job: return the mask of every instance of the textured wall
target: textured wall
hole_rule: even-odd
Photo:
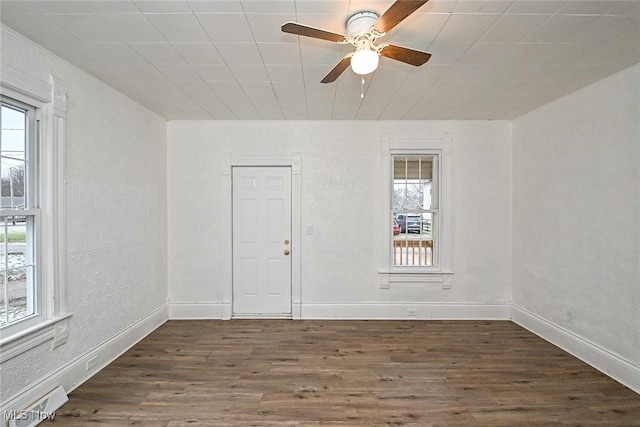
[[[303,304],[368,303],[447,303],[508,304],[510,300],[511,250],[511,124],[506,122],[254,122],[174,121],[168,124],[169,262],[169,299],[171,303],[205,302],[213,304],[221,302],[223,232],[227,226],[222,222],[222,153],[228,152],[234,155],[283,155],[300,151],[302,158],[301,185],[302,189],[301,212],[302,237],[301,248],[301,291]],[[380,137],[385,133],[392,139],[441,139],[444,132],[450,132],[453,139],[454,270],[453,289],[445,291],[432,287],[399,285],[383,291],[379,285],[379,210],[382,187],[380,161]],[[306,235],[306,225],[314,225],[314,235]]]
[[[46,343],[1,365],[2,394],[0,401],[4,401],[32,383],[41,379],[148,315],[166,302],[166,124],[164,120],[101,83],[78,71],[2,27],[1,61],[36,79],[48,82],[49,73],[64,81],[68,88],[66,152],[66,239],[67,253],[62,255],[66,261],[68,309],[71,313],[68,343],[54,351],[50,350],[50,343]]]
[[[514,304],[640,366],[640,77],[639,65],[546,106],[514,121],[514,153],[513,298]]]

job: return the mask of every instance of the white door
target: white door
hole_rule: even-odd
[[[233,315],[286,316],[291,315],[291,167],[233,167],[232,177],[233,199]]]

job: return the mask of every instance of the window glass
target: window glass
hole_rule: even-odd
[[[1,186],[1,195],[2,199],[1,208],[20,209],[25,209],[26,177],[26,166],[27,118],[28,111],[10,104],[3,102],[1,112],[1,162],[0,166]]]
[[[0,161],[1,194],[0,205],[0,328],[37,314],[38,300],[35,276],[35,228],[37,211],[29,210],[29,184],[31,171],[29,167],[29,154],[33,144],[31,137],[31,115],[35,113],[35,109],[13,100],[3,97],[1,109]]]
[[[434,228],[437,202],[434,181],[434,173],[437,163],[437,155],[424,156],[393,156],[393,188],[392,195],[393,235],[393,266],[434,266]]]

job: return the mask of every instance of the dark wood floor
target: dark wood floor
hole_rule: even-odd
[[[558,425],[627,426],[640,425],[640,396],[563,351],[508,321],[335,321],[233,320],[229,321],[169,321],[73,392],[68,403],[58,410],[54,422],[65,426],[110,425],[171,426],[268,425],[334,425],[505,426]]]

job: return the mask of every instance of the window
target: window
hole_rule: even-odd
[[[434,239],[436,235],[435,227],[437,216],[437,155],[412,156],[404,155],[393,155],[392,163],[393,190],[391,196],[392,220],[398,226],[394,228],[392,266],[434,266]]]
[[[0,327],[5,327],[37,315],[41,313],[41,290],[36,279],[37,273],[36,253],[37,227],[39,217],[36,166],[37,126],[36,111],[34,107],[3,96],[1,100],[0,169],[1,185],[0,224]]]
[[[447,133],[440,139],[408,140],[394,140],[384,136],[381,140],[381,167],[383,172],[382,211],[383,224],[380,276],[380,288],[387,288],[393,283],[409,283],[413,284],[440,283],[443,289],[449,289],[452,270],[451,172],[452,139]]]
[[[0,78],[0,288],[0,364],[49,340],[53,349],[67,341],[70,314],[66,309],[65,266],[60,254],[65,253],[64,236],[64,148],[67,98],[65,84],[51,75],[46,82],[31,77],[5,63]]]

